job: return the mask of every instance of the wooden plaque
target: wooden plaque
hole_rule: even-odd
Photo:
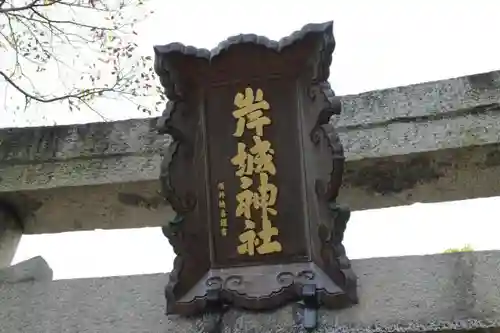
[[[271,309],[294,299],[309,297],[329,307],[343,307],[357,302],[356,281],[342,245],[343,235],[350,213],[348,209],[337,204],[336,199],[341,184],[344,160],[343,149],[329,117],[341,112],[341,105],[328,84],[329,69],[335,45],[331,22],[321,24],[311,24],[278,42],[254,35],[241,35],[230,38],[211,51],[186,46],[176,43],[155,47],[155,68],[169,100],[163,116],[158,122],[161,134],[170,134],[173,141],[165,150],[161,178],[163,194],[178,216],[162,229],[172,245],[177,256],[166,288],[167,312],[188,315],[204,311],[212,302],[225,303],[248,309]]]

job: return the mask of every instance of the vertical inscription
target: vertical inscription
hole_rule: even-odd
[[[218,183],[218,191],[219,189],[218,198],[218,206],[220,214],[220,231],[222,236],[227,236],[228,223],[227,222],[227,214],[225,198],[225,187],[223,182]]]
[[[274,207],[278,197],[278,187],[270,181],[270,176],[275,176],[277,171],[273,161],[274,151],[270,142],[264,138],[264,129],[272,123],[271,118],[263,113],[271,111],[270,105],[264,98],[263,89],[254,89],[247,87],[243,93],[238,92],[234,99],[234,105],[238,108],[231,113],[236,120],[236,128],[233,136],[240,139],[237,144],[237,154],[230,160],[236,169],[235,174],[239,179],[240,187],[236,197],[237,206],[234,215],[244,221],[243,230],[238,237],[240,243],[237,247],[237,252],[241,255],[254,256],[256,253],[260,255],[282,252],[282,247],[277,238],[279,231],[272,223],[271,216],[277,216],[278,212]],[[247,130],[251,131],[253,143],[248,147],[242,139]]]

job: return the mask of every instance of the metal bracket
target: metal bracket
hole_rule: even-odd
[[[222,300],[220,296],[221,290],[220,286],[217,285],[207,289],[207,294],[206,303],[207,313],[215,314],[216,318],[214,322],[211,323],[210,327],[205,330],[210,333],[222,332],[223,328],[223,318],[225,314],[229,308]]]
[[[317,309],[319,305],[317,300],[316,285],[314,284],[306,284],[302,286],[301,294],[302,300],[298,303],[302,311],[302,316],[296,318],[296,323],[300,325],[301,323],[305,330],[311,331],[317,327]]]
[[[206,297],[207,307],[210,311],[211,312],[219,312],[222,307],[223,307],[222,300],[220,296],[221,290],[220,285],[216,284],[215,285],[208,287],[206,291],[207,295]]]

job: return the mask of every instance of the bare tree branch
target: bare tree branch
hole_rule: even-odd
[[[33,1],[24,6],[4,8],[0,8],[0,14],[26,10],[38,7],[48,7],[60,2],[60,0],[53,0],[47,1],[37,0],[33,0]],[[4,1],[3,0],[2,5],[6,2]]]
[[[4,96],[5,109],[19,110],[52,103],[62,103],[71,109],[79,109],[81,105],[105,118],[96,106],[97,100],[128,102],[132,108],[150,113],[160,109],[165,100],[154,72],[152,58],[138,53],[138,46],[135,40],[138,36],[134,29],[135,24],[147,16],[150,10],[145,10],[142,16],[138,10],[148,0],[123,0],[113,3],[114,7],[106,0],[23,0],[18,0],[15,7],[10,0],[0,0],[0,23],[4,18],[5,24],[0,24],[0,48],[7,52],[11,60],[0,63],[0,84],[4,83],[6,88]],[[49,85],[45,84],[47,75],[58,79]]]
[[[69,24],[73,25],[87,28],[92,29],[98,29],[102,30],[113,31],[118,30],[124,26],[122,26],[114,28],[100,27],[98,26],[85,24],[80,22],[72,21],[65,21],[49,19],[43,15],[33,8],[30,8],[35,14],[48,23],[53,24]]]
[[[106,92],[113,91],[113,88],[94,88],[78,93],[74,93],[46,99],[32,95],[20,87],[4,72],[0,71],[0,76],[2,76],[6,81],[27,98],[43,103],[50,103],[66,99],[75,98],[82,100],[86,97],[96,94],[100,94]]]

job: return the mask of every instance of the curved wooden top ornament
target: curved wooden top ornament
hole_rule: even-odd
[[[310,24],[278,42],[257,35],[241,35],[229,38],[212,51],[187,46],[177,43],[155,47],[155,68],[169,100],[165,111],[158,124],[159,133],[172,135],[172,143],[165,149],[160,178],[163,194],[178,216],[162,229],[177,255],[166,289],[167,313],[190,315],[205,311],[213,304],[227,304],[247,309],[261,310],[275,308],[295,299],[333,308],[345,307],[357,302],[356,280],[342,245],[342,238],[351,212],[336,203],[342,180],[344,157],[342,146],[329,117],[341,112],[341,103],[328,84],[329,70],[334,49],[333,21],[321,24]]]

